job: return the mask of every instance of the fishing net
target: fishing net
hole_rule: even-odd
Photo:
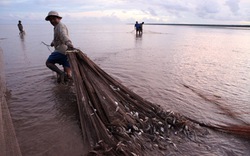
[[[190,135],[189,127],[187,125],[187,120],[171,111],[165,111],[159,106],[150,102],[145,100],[119,83],[100,68],[83,53],[77,49],[77,52],[71,53],[67,53],[71,64],[73,78],[75,86],[79,111],[84,144],[88,145],[88,155],[144,155],[154,151],[153,149],[165,150],[170,146],[175,147],[175,144],[171,140],[171,135],[176,135],[177,133],[181,133],[180,137]]]
[[[82,52],[79,50],[75,50],[67,54],[71,65],[73,78],[75,86],[83,139],[87,153],[85,155],[122,155],[126,156],[147,155],[166,155],[169,149],[178,149],[173,141],[174,140],[192,140],[198,132],[203,133],[200,126],[204,126],[216,130],[237,134],[250,137],[250,125],[240,126],[233,125],[229,126],[211,125],[198,122],[170,111],[163,110],[159,105],[149,102],[133,92],[118,82],[105,72],[92,61]],[[190,88],[189,86],[185,86],[186,88]]]

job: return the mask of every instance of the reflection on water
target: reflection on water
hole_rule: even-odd
[[[141,39],[142,38],[142,34],[137,34],[135,35],[136,39]]]
[[[25,32],[21,33],[19,33],[21,46],[24,58],[26,62],[30,62],[29,61],[27,57],[26,50],[25,35]]]
[[[146,99],[160,105],[165,109],[170,109],[201,122],[216,124],[249,124],[250,96],[250,55],[249,50],[250,30],[233,29],[162,26],[144,26],[144,32],[142,36],[137,36],[132,30],[134,26],[128,25],[119,26],[111,25],[95,26],[69,25],[70,35],[75,46],[83,51],[107,72],[123,84]],[[40,26],[26,26],[27,34],[18,36],[16,26],[0,26],[0,45],[3,50],[7,86],[12,95],[8,102],[10,106],[12,116],[23,155],[55,155],[58,151],[62,155],[81,155],[83,148],[77,111],[76,101],[72,87],[56,85],[55,74],[45,67],[45,62],[50,52],[41,42],[50,43],[53,34],[53,30],[50,25]],[[203,140],[196,140],[197,145],[190,141],[190,145],[179,145],[185,155],[189,155],[191,146],[193,150],[191,155],[201,155],[210,153],[214,155],[249,155],[249,140],[245,140],[229,135],[208,130]],[[205,146],[198,146],[198,144],[205,144]],[[170,151],[174,154],[179,152]]]

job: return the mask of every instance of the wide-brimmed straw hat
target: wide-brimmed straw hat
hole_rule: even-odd
[[[49,21],[49,18],[52,16],[57,17],[61,19],[63,18],[57,13],[59,12],[54,11],[50,11],[45,19],[47,21]]]

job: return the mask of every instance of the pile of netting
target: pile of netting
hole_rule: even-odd
[[[159,106],[145,100],[119,83],[105,72],[93,62],[83,53],[77,49],[77,52],[67,53],[70,61],[77,96],[77,100],[84,144],[89,145],[88,149],[88,155],[148,155],[149,151],[154,152],[158,150],[152,150],[155,149],[166,150],[169,146],[176,147],[171,139],[171,135],[181,135],[178,137],[184,137],[190,135],[191,131],[187,125],[188,120],[178,115],[171,111],[165,111]]]
[[[202,129],[196,125],[208,127],[212,129],[235,134],[250,138],[250,127],[247,123],[243,126],[232,125],[228,126],[212,125],[201,123],[177,114],[171,111],[165,111],[158,105],[152,103],[144,99],[128,89],[110,76],[99,67],[84,54],[79,50],[74,50],[73,52],[69,52],[68,55],[72,70],[73,79],[75,86],[80,119],[84,144],[87,145],[87,151],[86,155],[121,155],[130,156],[167,154],[170,148],[178,150],[173,140],[194,140],[196,133]],[[190,89],[189,85],[185,87]]]

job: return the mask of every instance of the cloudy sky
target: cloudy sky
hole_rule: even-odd
[[[0,0],[0,24],[17,23],[17,20],[21,20],[26,23],[43,23],[45,17],[50,10],[57,10],[62,17],[63,15],[63,20],[68,22],[83,23],[133,23],[136,21],[143,21],[149,23],[181,23],[204,24],[250,24],[250,0]]]

